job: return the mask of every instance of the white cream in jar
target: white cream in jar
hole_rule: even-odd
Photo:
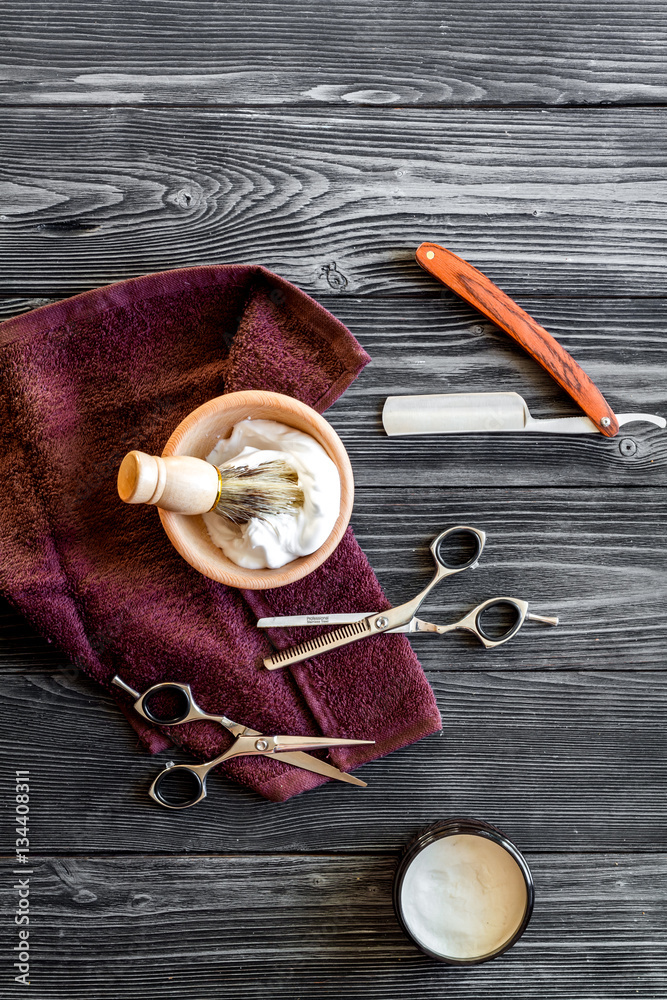
[[[339,514],[341,490],[338,470],[321,445],[307,434],[275,421],[254,419],[246,419],[236,424],[229,438],[220,441],[205,459],[215,466],[245,465],[253,468],[265,462],[278,458],[285,460],[297,473],[304,496],[304,506],[297,512],[270,516],[265,520],[254,518],[245,525],[236,526],[213,512],[202,515],[212,541],[236,564],[247,569],[279,568],[299,557],[311,554],[323,544],[331,533]]]
[[[429,952],[444,959],[465,962],[491,956],[501,950],[513,937],[521,926],[528,908],[528,891],[524,874],[513,856],[498,843],[484,836],[463,833],[444,836],[421,849],[407,867],[400,888],[400,909],[403,922],[416,943]]]

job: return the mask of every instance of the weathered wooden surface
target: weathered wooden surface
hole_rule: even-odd
[[[445,292],[440,298],[398,298],[318,296],[319,301],[346,323],[373,359],[358,379],[325,415],[341,436],[352,460],[357,486],[454,486],[483,487],[497,485],[649,486],[667,483],[667,435],[648,422],[625,425],[613,440],[598,435],[486,434],[387,438],[380,419],[386,396],[413,393],[516,391],[525,398],[534,417],[563,416],[581,412],[555,382],[510,338],[453,295]],[[645,412],[667,416],[667,339],[662,332],[665,308],[662,299],[525,298],[522,305],[556,336],[602,389],[616,412]],[[0,320],[50,302],[49,298],[8,298],[0,299]]]
[[[615,409],[667,414],[665,308],[666,9],[658,2],[591,4],[513,0],[332,4],[268,2],[91,5],[87,0],[51,4],[20,1],[3,13],[0,152],[0,320],[81,290],[150,271],[203,263],[260,262],[309,291],[348,325],[374,360],[328,415],[350,451],[358,487],[352,526],[393,603],[412,597],[430,575],[429,539],[446,524],[468,521],[489,533],[480,567],[437,589],[424,617],[449,621],[488,595],[511,592],[562,618],[555,630],[530,623],[507,645],[487,654],[467,635],[412,637],[443,714],[444,733],[364,767],[367,790],[331,785],[277,807],[215,775],[206,804],[176,816],[150,803],[145,788],[167,757],[146,754],[115,705],[5,603],[0,604],[2,798],[0,996],[20,996],[8,957],[16,942],[10,785],[16,768],[31,768],[32,997],[43,999],[244,995],[265,998],[554,998],[667,997],[665,886],[667,676],[665,672],[665,499],[667,435],[635,423],[616,438],[519,435],[387,439],[379,418],[387,394],[517,390],[536,416],[572,414],[571,402],[515,344],[420,271],[413,250],[425,239],[441,242],[482,269],[560,340],[593,378]],[[425,958],[403,937],[390,909],[391,875],[401,847],[421,827],[456,812],[498,823],[525,850],[536,880],[537,908],[523,941],[501,959],[473,970],[447,969]]]
[[[97,108],[63,109],[5,109],[0,139],[1,253],[5,256],[0,293],[61,295],[149,271],[203,263],[259,262],[315,294],[335,289],[344,294],[433,292],[434,281],[414,263],[414,250],[424,239],[442,243],[487,273],[508,294],[665,294],[665,259],[667,115],[662,107],[637,109],[545,110],[350,109],[309,111]]]
[[[219,998],[221,993],[264,1000],[270,982],[270,995],[280,1000],[366,996],[371,983],[374,995],[440,998],[444,994],[464,998],[505,995],[508,980],[521,984],[521,997],[659,997],[665,969],[665,856],[621,853],[567,855],[528,854],[536,885],[536,909],[527,934],[504,959],[471,970],[447,967],[423,957],[399,931],[391,908],[392,859],[354,854],[342,857],[284,855],[273,857],[38,859],[32,879],[33,903],[39,923],[41,982],[31,987],[31,995],[108,998],[136,996]],[[0,897],[5,919],[13,911],[11,889]],[[93,962],[89,945],[96,942]]]
[[[664,102],[667,92],[667,13],[659,0],[630,3],[614,0],[601,4],[515,0],[385,3],[362,1],[342,4],[300,0],[286,4],[273,0],[203,5],[195,0],[183,0],[176,5],[153,2],[126,3],[103,7],[103,15],[86,0],[62,2],[55,6],[21,0],[3,12],[5,43],[0,98],[7,103],[117,104],[121,103],[371,105],[528,104]]]
[[[528,600],[534,612],[561,617],[556,629],[527,622],[517,636],[503,646],[486,652],[474,638],[461,633],[439,637],[423,633],[410,638],[428,672],[507,669],[604,670],[664,669],[663,651],[667,626],[667,504],[663,489],[612,490],[605,494],[596,489],[465,489],[362,487],[357,490],[351,524],[393,605],[410,599],[432,578],[433,562],[427,545],[443,528],[457,524],[472,524],[487,532],[487,542],[478,566],[438,585],[419,613],[427,619],[442,623],[456,620],[487,597],[510,595]],[[1,670],[8,671],[49,667],[59,656],[7,607],[0,621]],[[603,495],[605,507],[602,516],[597,509]],[[68,663],[61,656],[57,664],[64,668]]]
[[[667,817],[664,733],[667,722],[667,678],[664,671],[511,671],[496,663],[476,671],[428,672],[443,715],[444,731],[359,770],[369,786],[365,789],[334,783],[280,805],[271,805],[221,775],[210,778],[208,798],[203,804],[175,815],[148,800],[147,788],[168,759],[184,762],[188,757],[175,751],[152,757],[142,748],[113,703],[81,678],[64,673],[4,676],[0,739],[10,772],[26,767],[32,772],[33,850],[49,854],[200,852],[269,854],[284,851],[390,851],[394,857],[413,835],[436,820],[453,815],[477,815],[500,826],[525,849],[559,851],[661,848]]]

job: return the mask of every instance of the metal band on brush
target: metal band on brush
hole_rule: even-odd
[[[216,471],[218,478],[218,488],[216,498],[214,503],[208,512],[212,512],[216,510],[217,507],[220,500],[223,487],[223,478],[220,469],[216,466]]]

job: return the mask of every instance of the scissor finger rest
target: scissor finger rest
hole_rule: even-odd
[[[528,602],[513,597],[497,597],[486,600],[472,610],[460,620],[448,625],[437,625],[415,619],[411,631],[424,632],[434,632],[441,635],[457,630],[465,630],[475,634],[487,649],[501,645],[516,635],[526,619],[543,622],[554,626],[558,624],[558,618],[541,616],[528,613]]]

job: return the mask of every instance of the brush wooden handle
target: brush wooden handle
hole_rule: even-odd
[[[217,499],[219,482],[217,468],[202,459],[186,456],[157,457],[138,451],[131,451],[124,458],[118,473],[118,494],[125,503],[142,503],[158,505],[161,509],[184,514],[200,514],[211,510]]]
[[[520,344],[556,381],[579,405],[603,435],[611,437],[618,433],[619,425],[613,410],[592,381],[562,345],[482,273],[450,251],[434,243],[422,243],[416,251],[416,259],[422,267],[484,314]]]

